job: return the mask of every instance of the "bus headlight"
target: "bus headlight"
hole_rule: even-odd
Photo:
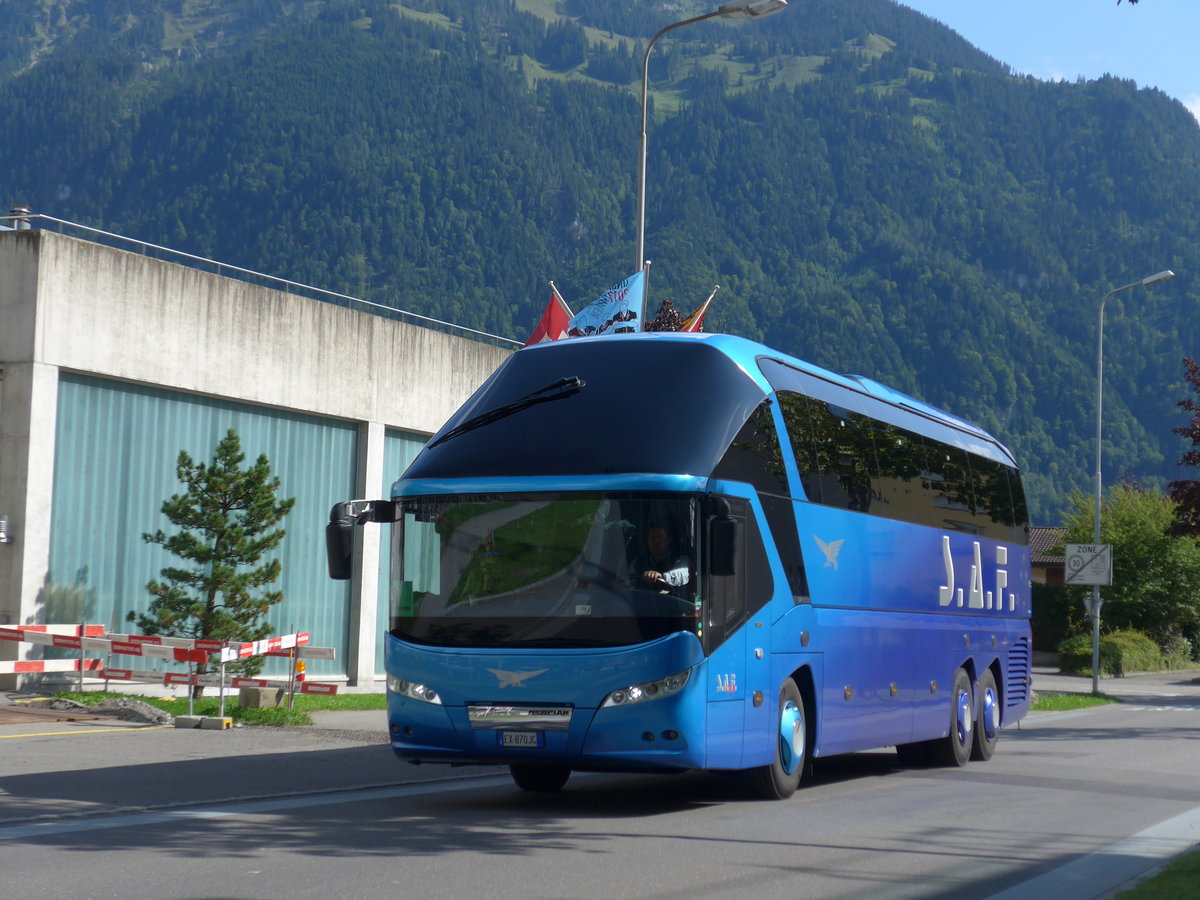
[[[601,704],[602,708],[625,706],[646,701],[658,699],[676,694],[684,688],[690,677],[690,669],[663,679],[622,688],[611,692]]]
[[[389,675],[387,679],[387,691],[415,701],[438,705],[442,705],[442,701],[439,695],[429,686],[408,681]]]

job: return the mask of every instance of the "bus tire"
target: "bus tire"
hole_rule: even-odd
[[[524,791],[544,793],[553,793],[559,791],[566,783],[572,771],[568,766],[523,764],[511,764],[510,769],[511,776],[518,787]]]
[[[802,780],[811,770],[805,707],[796,683],[790,677],[781,687],[778,710],[775,757],[771,764],[748,770],[746,774],[748,786],[755,795],[763,799],[779,800],[788,798],[796,791]]]
[[[933,759],[937,764],[950,767],[963,767],[971,756],[975,721],[975,712],[970,679],[965,670],[960,667],[955,673],[951,695],[950,723],[949,734],[944,738],[934,741],[931,745]]]
[[[991,670],[986,669],[979,683],[979,708],[972,748],[971,759],[985,761],[993,756],[999,735],[1000,712],[999,699],[995,678]]]

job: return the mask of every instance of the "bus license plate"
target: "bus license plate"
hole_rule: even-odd
[[[499,736],[500,747],[511,748],[537,748],[543,746],[544,736],[542,732],[524,731],[500,731]]]

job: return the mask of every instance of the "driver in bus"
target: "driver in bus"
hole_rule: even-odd
[[[688,584],[690,577],[690,560],[686,555],[673,553],[671,540],[667,529],[663,525],[654,524],[647,530],[645,554],[635,561],[634,570],[636,574],[635,580],[648,589],[657,590],[665,593]]]

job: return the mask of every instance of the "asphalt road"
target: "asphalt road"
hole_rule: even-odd
[[[310,729],[180,730],[98,722],[0,726],[0,864],[4,896],[95,898],[354,898],[381,895],[405,898],[627,898],[1054,897],[1058,900],[1103,897],[1200,841],[1200,687],[1181,676],[1142,676],[1102,682],[1102,691],[1123,696],[1123,704],[1067,713],[1034,715],[1003,735],[994,760],[957,770],[901,768],[892,752],[861,753],[818,762],[816,777],[791,800],[777,803],[750,801],[731,777],[575,775],[561,794],[546,796],[518,792],[503,770],[408,766],[395,760],[383,739],[383,713],[327,713]],[[1090,690],[1090,681],[1037,674],[1034,688]]]

